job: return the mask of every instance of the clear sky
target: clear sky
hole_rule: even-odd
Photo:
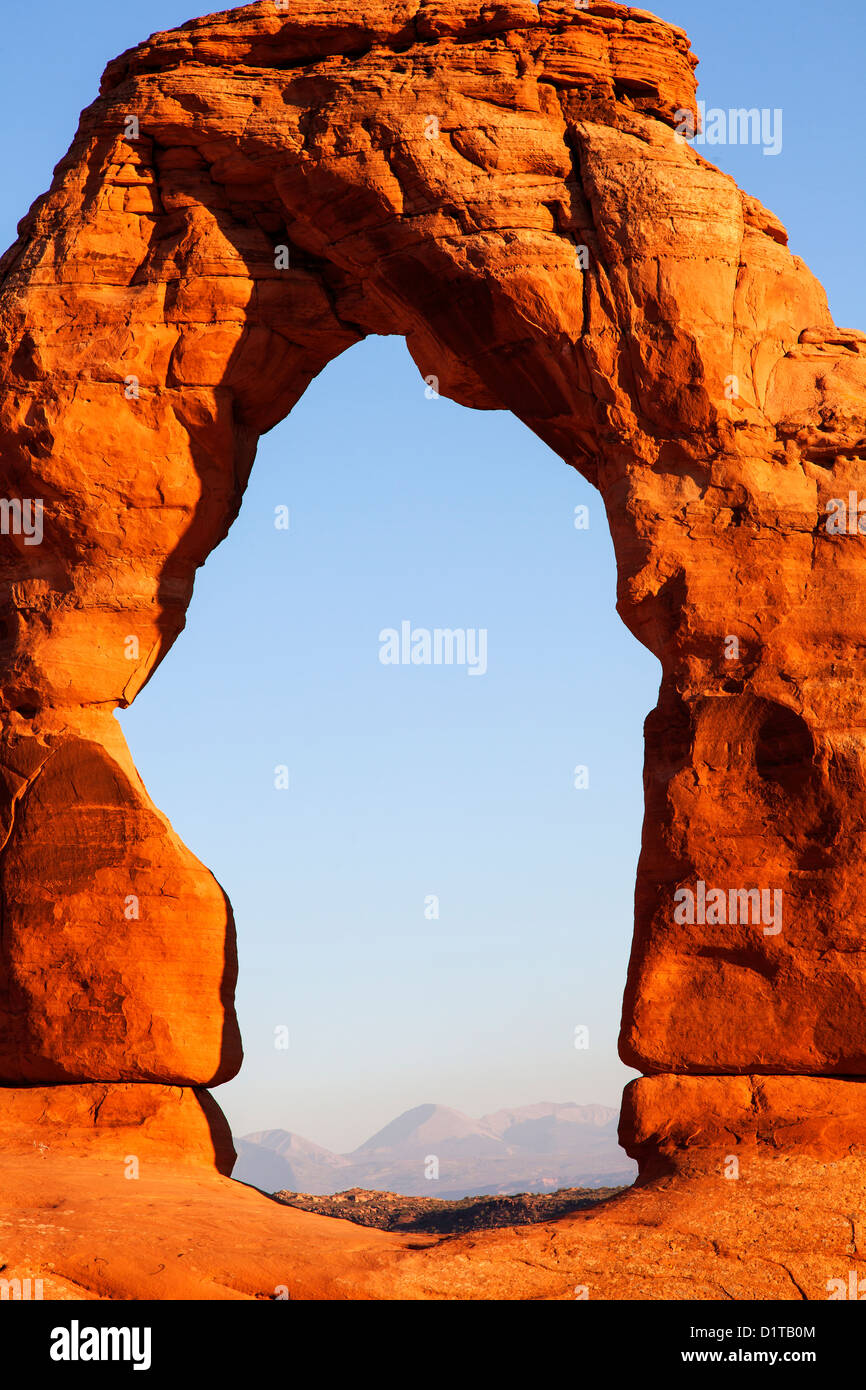
[[[238,1133],[281,1126],[337,1149],[351,1149],[404,1109],[430,1101],[476,1113],[543,1100],[616,1103],[628,1073],[615,1056],[641,821],[642,721],[657,697],[659,665],[628,633],[614,613],[615,573],[602,507],[592,489],[508,414],[475,412],[430,399],[401,339],[370,339],[330,365],[285,422],[264,439],[239,521],[199,575],[186,631],[122,724],[149,792],[233,899],[240,941],[239,1011],[247,1056],[240,1078],[215,1092]],[[862,229],[866,221],[860,130],[865,21],[862,0],[658,1],[656,10],[691,33],[707,106],[782,108],[784,140],[776,158],[748,145],[702,151],[782,217],[794,248],[825,283],[838,323],[866,327]],[[45,189],[108,60],[150,33],[193,17],[193,0],[43,0],[6,9],[0,67],[0,240],[7,246],[32,200]],[[486,628],[488,674],[473,679],[461,668],[381,666],[378,633],[405,620],[422,627]],[[574,530],[574,507],[590,506],[589,531]],[[292,511],[288,533],[274,530],[274,507]],[[591,769],[587,791],[572,786],[577,763]],[[277,764],[289,767],[289,790],[273,787]],[[274,1048],[274,1029],[289,1027],[289,1050]],[[577,1025],[589,1027],[589,1049],[572,1045]],[[425,918],[425,898],[439,896],[439,920]]]

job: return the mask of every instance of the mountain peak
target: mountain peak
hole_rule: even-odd
[[[429,1103],[415,1107],[401,1114],[354,1151],[359,1154],[383,1150],[414,1148],[474,1137],[492,1139],[496,1137],[487,1126],[457,1110],[445,1106]]]

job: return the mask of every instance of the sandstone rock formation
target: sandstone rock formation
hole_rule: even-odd
[[[581,1286],[592,1303],[608,1300],[826,1300],[832,1280],[847,1282],[852,1268],[864,1275],[860,1216],[866,1168],[862,1155],[831,1164],[797,1155],[745,1163],[737,1183],[702,1172],[657,1180],[554,1222],[440,1237],[382,1231],[284,1206],[207,1168],[142,1161],[139,1181],[125,1181],[122,1163],[48,1153],[2,1155],[1,1205],[3,1278],[43,1279],[45,1299],[290,1299],[559,1300],[573,1302]]]
[[[108,1084],[0,1087],[0,1146],[4,1155],[26,1155],[38,1172],[41,1160],[58,1153],[68,1158],[114,1163],[116,1173],[124,1166],[127,1181],[138,1180],[140,1165],[170,1158],[172,1163],[214,1168],[227,1177],[234,1164],[235,1154],[228,1126],[217,1104],[207,1090],[131,1083]]]
[[[821,286],[789,249],[781,223],[682,140],[682,114],[695,108],[694,66],[686,34],[643,11],[602,0],[585,10],[559,0],[361,0],[361,4],[262,1],[161,34],[112,62],[47,195],[36,202],[0,265],[0,435],[7,499],[40,505],[44,535],[9,534],[2,552],[0,1078],[6,1086],[74,1084],[209,1086],[234,1074],[241,1057],[233,1011],[234,929],[226,898],[148,800],[111,713],[133,700],[181,630],[196,571],[235,519],[260,436],[285,416],[326,362],[368,333],[403,333],[420,370],[465,405],[509,409],[601,490],[617,551],[619,615],[663,665],[660,699],[646,726],[646,814],[620,1052],[643,1073],[625,1109],[624,1143],[647,1164],[695,1148],[796,1146],[806,1125],[809,1147],[863,1142],[859,1077],[866,1074],[866,966],[859,870],[866,845],[862,534],[827,530],[827,504],[866,489],[866,335],[834,327]],[[769,1098],[757,1126],[751,1098]]]

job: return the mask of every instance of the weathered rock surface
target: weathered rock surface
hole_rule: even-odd
[[[4,1154],[24,1154],[32,1161],[31,1172],[38,1177],[44,1160],[49,1160],[52,1172],[59,1157],[85,1158],[95,1162],[115,1161],[116,1170],[126,1181],[138,1180],[140,1164],[166,1163],[213,1167],[227,1176],[234,1165],[235,1153],[228,1125],[218,1105],[207,1090],[154,1085],[105,1084],[16,1087],[0,1086],[0,1146]]]
[[[601,490],[617,551],[620,616],[663,665],[660,699],[646,727],[646,813],[621,1056],[644,1072],[694,1077],[640,1092],[624,1136],[646,1159],[703,1113],[709,1150],[723,1129],[750,1143],[755,1129],[738,1076],[866,1076],[866,959],[860,869],[866,845],[863,534],[826,529],[826,504],[866,488],[866,336],[834,327],[821,286],[789,248],[780,222],[684,142],[676,127],[696,94],[687,36],[643,11],[612,4],[394,0],[354,5],[295,0],[285,16],[267,0],[156,36],[112,63],[48,194],[37,201],[0,266],[0,440],[8,498],[42,502],[45,537],[9,536],[0,558],[0,811],[8,833],[0,858],[0,1078],[13,1082],[219,1082],[241,1059],[232,1010],[234,929],[225,897],[148,801],[109,712],[133,699],[182,629],[195,572],[235,518],[261,433],[284,417],[322,366],[367,333],[404,333],[419,367],[456,401],[511,410]],[[766,1083],[771,1130],[795,1148],[830,1092]],[[704,895],[692,917],[676,915],[682,892]],[[843,1103],[859,1145],[859,1103]],[[732,909],[706,912],[707,893]]]
[[[866,1168],[862,1156],[828,1163],[786,1153],[742,1163],[738,1180],[727,1180],[722,1171],[662,1179],[553,1222],[448,1236],[392,1233],[294,1209],[203,1168],[176,1168],[165,1162],[142,1163],[138,1181],[126,1180],[122,1164],[47,1154],[40,1160],[36,1185],[32,1156],[0,1154],[0,1225],[5,1278],[44,1278],[46,1298],[91,1297],[121,1299],[409,1299],[413,1300],[530,1299],[573,1301],[583,1289],[590,1300],[827,1300],[831,1279],[847,1286],[851,1271],[866,1279],[861,1213]]]
[[[0,815],[5,819],[2,870],[3,929],[0,956],[0,1075],[3,1081],[150,1081],[205,1085],[223,1081],[237,1069],[242,1051],[232,1003],[237,970],[231,909],[216,881],[183,845],[146,795],[115,719],[103,714],[78,732],[63,731],[44,740],[6,740],[7,794],[0,793]]]
[[[667,1075],[643,1078],[626,1086],[620,1120],[620,1136],[624,1149],[640,1163],[643,1175],[682,1171],[723,1173],[731,1156],[744,1163],[782,1152],[811,1156],[825,1162],[866,1151],[866,1081],[794,1076],[686,1076]]]

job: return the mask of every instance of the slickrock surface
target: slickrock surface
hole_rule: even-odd
[[[203,1168],[177,1168],[165,1162],[142,1163],[138,1180],[126,1180],[124,1164],[44,1154],[35,1170],[33,1158],[0,1155],[0,1278],[44,1278],[46,1298],[179,1299],[498,1299],[591,1300],[828,1299],[828,1280],[848,1282],[850,1269],[866,1279],[866,1248],[861,1209],[866,1166],[861,1158],[827,1164],[791,1155],[742,1162],[739,1180],[727,1180],[719,1173],[667,1178],[555,1222],[454,1236],[400,1235],[289,1208]]]
[[[626,1112],[623,1136],[649,1170],[698,1137],[708,1153],[743,1143],[815,1155],[815,1115],[828,1159],[861,1145],[860,1105],[848,1099],[830,1124],[824,1078],[866,1075],[866,972],[860,880],[866,842],[863,537],[855,521],[840,534],[826,529],[827,504],[866,490],[866,335],[834,326],[822,288],[789,247],[779,220],[682,141],[676,127],[696,96],[687,36],[643,11],[616,4],[393,0],[357,4],[294,0],[286,15],[265,0],[154,37],[112,63],[70,149],[0,264],[0,442],[7,498],[40,503],[43,535],[11,534],[0,549],[0,1084],[75,1083],[87,1129],[90,1083],[139,1084],[144,1121],[152,1085],[208,1086],[234,1075],[242,1057],[234,1016],[235,930],[226,897],[150,803],[111,712],[134,698],[182,629],[196,571],[235,519],[261,434],[283,418],[326,362],[368,333],[399,333],[443,394],[477,408],[508,408],[601,490],[614,539],[620,616],[663,665],[659,705],[646,721],[646,816],[636,895],[636,931],[620,1036],[623,1059],[651,1076]],[[760,1135],[739,1077],[800,1078],[765,1092]],[[537,1232],[470,1241],[472,1261],[540,1237]],[[717,1287],[707,1272],[670,1275],[669,1288]],[[592,1233],[614,1217],[607,1208],[566,1227]],[[463,1264],[448,1287],[493,1288]],[[257,1206],[271,1223],[325,1222]],[[647,1194],[621,1199],[615,1210],[646,1212]],[[674,911],[684,889],[699,903],[688,916]],[[701,1198],[684,1194],[682,1211],[696,1221]],[[780,1225],[780,1244],[813,1239]],[[691,1234],[697,1259],[709,1238]]]

